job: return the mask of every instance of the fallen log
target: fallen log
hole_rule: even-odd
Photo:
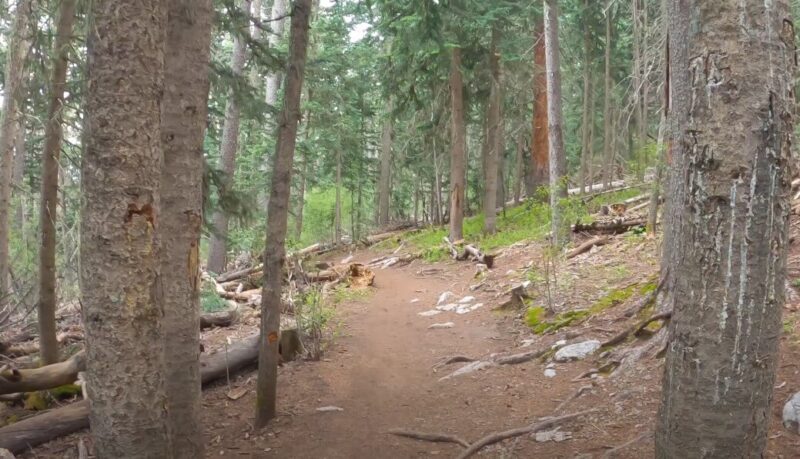
[[[215,279],[217,283],[222,283],[234,280],[236,280],[261,270],[263,266],[262,264],[258,264],[258,265],[226,273],[220,275]]]
[[[457,248],[456,249],[456,245],[464,241],[456,241],[454,242],[450,241],[449,237],[444,235],[443,239],[444,241],[447,245],[452,258],[456,260],[459,260],[459,252]]]
[[[621,234],[626,232],[635,227],[645,225],[647,219],[640,218],[629,220],[617,219],[610,221],[596,221],[589,224],[583,224],[578,222],[572,226],[572,232],[584,232],[608,234]]]
[[[238,308],[232,308],[226,311],[210,313],[204,313],[200,315],[200,328],[201,330],[214,327],[226,327],[230,326],[238,320],[239,314]]]
[[[610,238],[607,236],[598,236],[583,243],[574,249],[568,252],[565,259],[571,259],[586,252],[590,251],[593,247],[598,246],[606,245],[610,242]]]
[[[65,361],[33,369],[10,369],[0,372],[0,395],[52,389],[61,386],[74,383],[80,371],[85,371],[86,361],[85,353],[81,351]]]
[[[496,255],[486,254],[482,253],[479,248],[471,244],[467,244],[464,248],[464,254],[462,254],[462,259],[467,259],[471,257],[479,263],[485,264],[489,269],[493,268],[494,260]]]
[[[89,427],[89,403],[86,399],[69,405],[63,406],[0,428],[0,448],[4,448],[14,453],[18,453],[52,440],[84,429]],[[201,357],[201,380],[204,385],[233,373],[256,362],[258,355],[259,334],[246,338],[227,350]]]
[[[39,352],[39,342],[31,341],[29,342],[24,342],[8,347],[2,353],[5,357],[18,358],[33,354]],[[71,331],[69,332],[60,332],[57,336],[57,342],[61,345],[65,345],[74,342],[83,340],[83,333]]]
[[[404,230],[395,230],[393,231],[387,232],[368,236],[364,239],[367,245],[373,245],[400,235],[404,233]]]
[[[224,292],[219,295],[223,298],[236,301],[245,302],[249,301],[253,296],[261,294],[261,288],[244,291],[239,293],[235,292]]]
[[[333,269],[324,270],[314,273],[310,273],[306,275],[306,279],[310,282],[329,282],[338,279],[342,277],[341,273]]]

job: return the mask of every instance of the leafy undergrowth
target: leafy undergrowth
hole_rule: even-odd
[[[526,322],[535,334],[543,334],[556,331],[564,327],[577,323],[627,301],[635,295],[643,296],[653,291],[656,287],[656,280],[641,284],[635,283],[623,288],[612,290],[587,309],[579,309],[567,311],[557,314],[551,319],[546,319],[546,308],[542,306],[534,306],[527,309],[526,316]]]
[[[492,252],[499,248],[506,247],[519,242],[543,240],[550,231],[551,218],[550,207],[547,197],[543,195],[497,213],[497,232],[493,234],[483,234],[484,216],[480,214],[464,219],[463,228],[464,240],[477,245],[485,252]],[[591,215],[599,210],[601,206],[622,201],[640,194],[643,190],[639,188],[629,189],[597,196],[585,204],[580,197],[571,197],[562,201],[563,222],[571,224],[579,219],[584,222],[591,222]],[[405,239],[405,243],[422,253],[422,257],[429,262],[436,262],[448,257],[448,251],[442,240],[448,233],[447,226],[428,227],[410,235]],[[378,248],[388,249],[397,247],[398,242],[391,240],[380,244]]]

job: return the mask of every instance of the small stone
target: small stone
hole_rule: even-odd
[[[784,427],[793,431],[800,435],[800,392],[797,392],[788,400],[784,406],[782,414]]]
[[[344,409],[340,407],[334,406],[323,406],[325,407],[320,407],[315,410],[318,412],[340,412],[344,411]]]
[[[521,347],[528,347],[532,345],[536,340],[532,339],[526,339],[521,342]]]
[[[512,276],[517,274],[515,270],[511,269],[513,270],[508,270],[506,273],[507,276]]]
[[[421,300],[418,298],[413,298],[410,302],[412,304],[417,303]]]
[[[437,302],[437,306],[440,305],[446,304],[450,300],[455,298],[455,294],[449,291],[447,291],[442,293],[439,297]]]
[[[419,316],[428,317],[436,315],[441,313],[442,311],[433,309],[435,310],[432,310],[425,311],[418,313]]]
[[[488,272],[488,268],[487,265],[478,263],[480,264],[476,264],[476,276]]]
[[[549,363],[546,367],[548,369],[554,368],[556,367],[555,363],[551,363],[553,362]]]
[[[471,296],[466,296],[464,297],[457,302],[460,304],[467,304],[471,303],[475,301],[475,297]]]
[[[437,310],[444,311],[450,311],[454,310],[459,307],[459,305],[455,303],[451,303],[442,305],[436,307]]]
[[[579,343],[572,344],[561,348],[556,353],[554,359],[557,362],[564,362],[572,360],[580,360],[585,358],[600,348],[601,344],[599,340],[590,340]]]
[[[447,322],[445,323],[438,323],[432,324],[428,326],[428,329],[445,329],[452,328],[456,325],[452,322]]]
[[[544,376],[550,378],[552,378],[556,376],[556,370],[551,368],[549,368],[544,371]]]
[[[551,347],[551,349],[556,350],[566,346],[567,342],[566,340],[557,340]]]

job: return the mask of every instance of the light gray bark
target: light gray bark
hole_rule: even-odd
[[[582,126],[581,130],[582,134],[582,144],[580,160],[579,179],[580,194],[585,194],[586,179],[589,157],[589,125],[593,120],[593,112],[590,111],[591,87],[591,40],[589,18],[590,5],[589,0],[584,0],[583,6],[584,10],[584,20],[583,24],[584,32],[584,60],[583,65],[584,69],[583,76],[583,103]]]
[[[567,196],[566,162],[562,127],[563,123],[558,31],[558,7],[557,0],[544,0],[544,18],[547,77],[548,103],[549,164],[550,186],[550,197],[552,221],[552,241],[556,247],[565,242],[564,238],[569,237],[564,232],[561,224],[560,205],[560,200]]]
[[[795,55],[794,35],[788,0],[721,2],[695,0],[669,1],[670,140],[668,158],[671,173],[664,261],[671,272],[666,284],[673,310],[656,437],[656,458],[718,457],[764,458],[781,327],[781,312],[784,306],[792,168],[791,146],[793,131]]]
[[[199,248],[202,224],[204,156],[203,151],[209,87],[208,69],[209,65],[213,8],[211,0],[172,0],[169,4],[168,32],[165,59],[165,88],[162,106],[162,141],[164,160],[161,178],[161,227],[162,243],[161,268],[163,285],[168,286],[164,293],[164,350],[166,365],[167,423],[170,435],[172,458],[199,458],[204,456],[200,373],[199,262]]]
[[[273,0],[273,4],[271,14],[271,20],[270,24],[271,32],[268,38],[269,47],[273,49],[279,45],[282,39],[284,34],[287,12],[287,0]],[[277,108],[277,104],[280,81],[281,76],[280,72],[272,71],[267,74],[266,89],[266,103],[271,107]]]
[[[338,245],[341,241],[342,234],[342,212],[341,193],[342,179],[341,175],[342,161],[342,154],[340,149],[336,153],[336,174],[334,220],[334,243]]]
[[[230,89],[226,103],[225,116],[220,151],[220,164],[223,176],[223,181],[220,193],[223,194],[229,191],[233,184],[240,127],[240,108],[234,93]],[[213,230],[210,241],[207,267],[208,271],[219,274],[225,271],[227,263],[227,241],[229,217],[221,207],[214,211],[212,222]],[[244,40],[236,34],[233,39],[233,48],[231,58],[231,72],[236,77],[241,77],[246,58],[246,45]],[[250,14],[251,0],[238,0],[237,4],[246,14]]]
[[[312,7],[312,0],[295,0],[292,12],[289,61],[286,73],[285,94],[283,108],[279,121],[267,221],[267,230],[264,261],[264,284],[262,294],[257,391],[255,426],[262,427],[276,416],[277,380],[279,353],[280,317],[282,305],[281,297],[285,256],[285,242],[287,230],[291,178],[298,126],[301,117],[300,104],[306,59],[308,41],[309,19]]]
[[[160,188],[162,159],[160,107],[163,91],[164,48],[167,22],[166,3],[159,0],[139,0],[127,2],[96,0],[91,4],[91,23],[88,42],[88,86],[85,127],[86,146],[82,163],[82,186],[83,196],[80,251],[81,301],[87,351],[87,384],[91,405],[90,424],[97,456],[103,458],[144,458],[169,457],[164,380],[163,296],[159,262]]]
[[[613,179],[614,157],[614,147],[612,141],[613,132],[611,98],[612,87],[611,66],[612,26],[612,6],[610,0],[606,8],[605,17],[606,32],[605,37],[605,59],[604,94],[604,104],[603,109],[604,127],[603,136],[604,140],[603,159],[603,183],[607,188]]]
[[[6,301],[10,292],[9,276],[10,270],[9,234],[10,230],[9,221],[11,206],[11,198],[13,171],[13,152],[17,131],[18,122],[17,118],[19,109],[18,104],[21,96],[24,79],[24,70],[25,58],[31,43],[32,0],[18,0],[15,12],[6,58],[3,105],[0,115],[0,306]]]

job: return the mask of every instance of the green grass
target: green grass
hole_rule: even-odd
[[[491,252],[502,247],[506,247],[518,242],[543,240],[551,229],[551,215],[549,202],[543,195],[501,212],[497,216],[497,232],[493,234],[483,234],[484,218],[482,214],[465,218],[463,225],[464,240],[477,245],[485,252]],[[634,188],[598,196],[585,205],[579,197],[571,197],[562,201],[562,219],[565,224],[571,224],[579,219],[585,222],[591,221],[590,215],[598,211],[602,205],[620,202],[642,193],[642,189]],[[448,234],[448,227],[431,227],[415,233],[406,238],[406,242],[421,252],[423,259],[433,262],[445,259],[450,255],[442,239]],[[378,246],[387,249],[392,246]]]
[[[204,283],[200,293],[200,302],[202,311],[208,313],[217,312],[228,309],[226,301],[218,295],[212,283]]]

